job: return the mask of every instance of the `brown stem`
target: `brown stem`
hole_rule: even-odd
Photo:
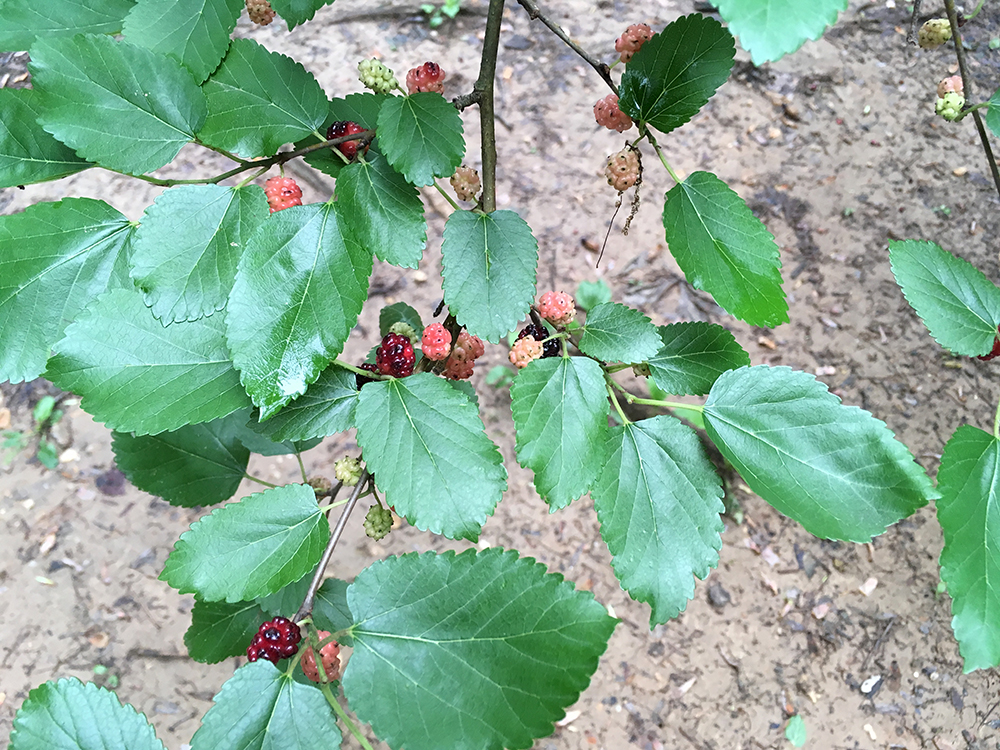
[[[922,0],[913,0],[913,8],[910,21],[909,30],[907,36],[907,42],[914,47],[918,45],[916,34],[916,26],[918,17],[919,17]]]
[[[376,134],[374,130],[366,130],[358,133],[338,137],[292,151],[279,153],[269,158],[252,161],[241,162],[240,166],[212,178],[202,179],[178,180],[157,178],[146,175],[128,175],[158,186],[169,187],[191,184],[216,184],[228,178],[252,169],[266,169],[276,165],[281,165],[295,158],[349,141],[357,140],[361,143],[368,142],[374,138]]]
[[[480,109],[483,189],[481,201],[482,209],[485,213],[491,213],[496,210],[496,163],[497,159],[495,129],[494,87],[504,0],[490,0],[479,76],[473,90],[479,93],[478,102]]]
[[[616,95],[618,91],[618,87],[610,76],[610,69],[608,65],[598,61],[572,40],[560,26],[545,15],[534,0],[518,0],[519,4],[525,9],[532,20],[539,20],[592,67],[594,68]]]
[[[293,619],[297,623],[312,612],[315,596],[322,582],[324,574],[335,548],[341,537],[349,518],[370,478],[370,474],[364,469],[332,533],[327,546],[319,563],[302,604]]]
[[[961,36],[960,24],[954,0],[944,0],[945,7],[951,30],[963,86],[963,93],[966,101],[971,101],[973,97],[973,79],[969,71]],[[1000,171],[996,162],[984,123],[978,109],[972,113],[991,172],[999,196],[1000,194]]]

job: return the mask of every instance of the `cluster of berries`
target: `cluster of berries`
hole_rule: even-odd
[[[357,485],[362,474],[362,466],[359,459],[345,456],[345,457],[335,462],[335,478],[345,486],[352,487]]]
[[[284,617],[277,617],[272,620],[264,622],[260,627],[247,650],[247,658],[252,662],[264,658],[276,664],[279,660],[290,657],[296,654],[298,650],[298,645],[301,640],[301,632],[298,625]]]
[[[324,681],[317,666],[314,650],[311,646],[307,646],[301,658],[300,665],[305,676],[312,681],[318,683],[335,681],[339,679],[341,666],[340,659],[340,645],[335,641],[331,641],[320,648],[320,657],[326,679]],[[318,630],[316,635],[320,643],[331,635],[330,631]]]
[[[402,378],[411,375],[416,361],[414,349],[410,338],[402,334],[390,332],[383,337],[381,344],[376,351],[376,363],[380,373],[384,375],[389,375],[395,378]]]
[[[950,121],[954,121],[960,116],[965,105],[964,88],[963,80],[959,74],[941,80],[937,87],[937,97],[935,108],[937,114]]]
[[[260,25],[265,26],[271,23],[274,19],[276,14],[268,0],[246,0],[246,6],[250,20],[254,23]]]
[[[574,300],[568,293],[562,292],[548,291],[541,296],[537,305],[538,312],[544,319],[558,328],[565,328],[575,317],[576,312]]]
[[[629,63],[634,54],[638,51],[644,43],[652,38],[653,34],[652,28],[645,24],[633,24],[628,27],[615,43],[615,50],[620,53],[620,59],[622,63]]]
[[[336,121],[329,126],[326,135],[328,140],[332,139],[364,132],[365,129],[355,122],[351,121]],[[350,140],[340,143],[335,146],[344,156],[349,161],[354,161],[357,156],[360,147],[362,154],[367,153],[369,146],[367,142],[362,145],[360,139],[356,140]]]
[[[292,178],[275,176],[266,181],[264,190],[272,214],[290,207],[302,205],[302,190]]]
[[[927,21],[922,25],[918,32],[918,43],[921,48],[926,49],[934,49],[942,45],[952,38],[952,31],[950,23],[947,18],[935,18]]]
[[[455,380],[469,379],[472,375],[474,370],[474,361],[484,354],[485,346],[481,340],[465,331],[460,332],[454,346],[452,346],[452,335],[442,324],[434,323],[424,329],[421,344],[423,355],[433,361],[447,360],[443,374],[447,378]]]
[[[459,200],[468,201],[474,201],[481,188],[481,181],[478,172],[471,167],[461,166],[456,171],[450,179],[450,183],[455,191]]]
[[[390,69],[379,61],[373,58],[359,62],[359,78],[363,85],[378,94],[388,94],[398,87],[398,82]]]
[[[509,355],[510,362],[520,369],[526,366],[534,359],[559,356],[560,352],[560,345],[558,339],[545,340],[550,337],[544,326],[534,324],[530,324],[520,331]]]
[[[594,105],[594,112],[596,120],[599,124],[607,128],[621,133],[632,127],[633,123],[632,119],[619,108],[619,95],[611,93]]]
[[[610,185],[620,193],[634,186],[639,179],[641,172],[641,165],[639,152],[635,147],[627,146],[618,152],[608,157],[604,173]]]
[[[371,507],[366,515],[364,523],[364,528],[367,536],[376,541],[380,540],[386,536],[390,531],[393,523],[392,514],[388,508],[383,508],[379,504]]]
[[[435,92],[443,95],[444,89],[445,71],[436,63],[429,61],[418,67],[411,69],[406,76],[406,83],[409,94],[421,92]]]

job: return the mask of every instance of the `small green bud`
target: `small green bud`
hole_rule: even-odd
[[[918,33],[918,43],[921,48],[928,49],[934,49],[940,46],[952,38],[952,30],[948,19],[942,18],[935,18],[927,21],[922,25]]]
[[[410,325],[402,321],[398,321],[390,326],[388,332],[404,336],[408,338],[413,346],[417,346],[420,340],[414,328]]]
[[[367,536],[377,541],[382,539],[390,532],[393,520],[392,514],[389,510],[378,505],[375,505],[370,508],[365,518],[364,527]]]
[[[342,482],[346,486],[356,486],[360,479],[362,472],[362,468],[360,460],[349,457],[345,457],[335,462],[335,475],[338,481]]]
[[[359,62],[360,80],[364,86],[379,94],[389,94],[398,87],[398,83],[392,71],[380,62],[374,58]]]

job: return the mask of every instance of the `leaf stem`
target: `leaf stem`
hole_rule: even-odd
[[[647,129],[643,128],[643,134],[653,147],[658,157],[672,179],[679,185],[682,181],[674,171],[667,161],[663,152],[653,135]]]
[[[607,365],[603,368],[606,373],[611,374],[629,369],[632,367],[632,364],[627,364],[623,363],[621,364],[611,365]]]
[[[295,456],[299,466],[302,478],[303,484],[308,484],[308,478],[306,470],[300,453],[296,451]]]
[[[979,0],[978,4],[971,14],[966,14],[964,17],[966,21],[972,20],[977,16],[984,6],[985,0]]]
[[[329,683],[322,683],[321,689],[328,702],[342,722],[346,725],[348,729],[365,750],[373,750],[372,746],[362,734],[357,726],[340,705],[336,698],[333,694],[331,689]],[[320,665],[320,660],[317,660],[317,664]]]
[[[611,401],[624,424],[631,424],[631,420],[626,415],[623,410],[615,392],[610,383],[609,382],[606,386],[608,394]]]
[[[368,470],[364,469],[332,533],[326,549],[323,554],[300,608],[292,619],[297,622],[311,613],[316,593],[322,583],[323,577],[337,543],[341,537],[348,520],[358,501],[370,477]]]
[[[371,372],[346,362],[338,358],[339,359],[335,359],[335,364],[354,373],[373,380],[380,380],[389,379],[389,376],[383,376],[377,373]]]
[[[274,484],[267,481],[254,476],[244,471],[244,478],[270,488],[277,488],[279,485]]]
[[[455,211],[462,210],[455,200],[441,187],[439,183],[435,180],[433,184],[435,188],[449,203]]]
[[[966,99],[970,101],[973,97],[973,79],[969,71],[961,34],[959,21],[954,0],[944,0],[945,8],[950,25],[963,86],[963,92]],[[972,113],[984,152],[987,159],[998,195],[1000,195],[1000,169],[997,164],[981,114],[977,108],[973,108]]]
[[[480,111],[482,162],[482,178],[483,188],[481,205],[484,212],[488,214],[496,211],[496,163],[497,159],[495,127],[494,85],[501,27],[504,5],[504,0],[490,0],[484,38],[479,75],[474,87],[474,94],[478,94],[478,102]]]
[[[551,31],[593,68],[609,86],[616,95],[620,92],[610,75],[610,68],[607,64],[599,62],[571,39],[562,28],[543,13],[534,0],[516,0],[526,10],[531,20],[539,20]]]
[[[700,404],[690,404],[665,400],[649,399],[636,396],[628,391],[608,376],[606,378],[608,384],[621,392],[629,404],[638,404],[654,406],[670,409],[683,409],[700,412],[703,412],[704,406]]]

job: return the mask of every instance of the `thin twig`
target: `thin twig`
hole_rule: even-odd
[[[516,0],[525,9],[532,20],[539,20],[593,68],[609,86],[614,93],[618,94],[618,87],[610,76],[610,69],[608,65],[598,61],[572,40],[560,26],[545,15],[534,0]]]
[[[324,574],[336,546],[346,526],[348,520],[369,480],[370,474],[364,469],[350,497],[332,533],[326,549],[319,563],[302,604],[293,618],[293,622],[298,622],[312,612],[315,596],[322,582]]]
[[[954,0],[944,0],[945,8],[951,28],[953,40],[963,85],[963,93],[966,100],[970,101],[973,97],[973,79],[969,71],[966,57],[961,36],[960,24]],[[994,181],[999,196],[1000,194],[1000,170],[994,157],[988,135],[979,110],[974,110],[972,114]]]
[[[913,8],[911,16],[909,29],[907,37],[907,41],[910,45],[915,46],[918,44],[916,36],[916,25],[918,17],[919,17],[922,0],[914,0],[912,4]]]
[[[479,94],[480,119],[481,123],[482,177],[483,189],[481,203],[483,211],[488,214],[496,210],[496,162],[497,158],[495,131],[494,88],[501,25],[504,5],[504,0],[490,0],[482,53],[479,76],[474,88]]]

